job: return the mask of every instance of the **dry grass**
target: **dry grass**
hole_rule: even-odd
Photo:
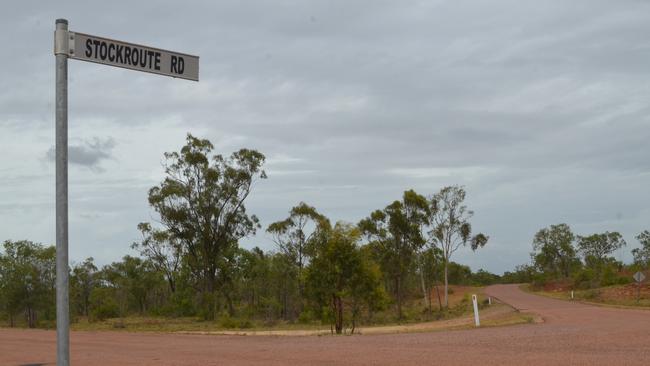
[[[443,330],[472,328],[474,324],[471,305],[471,294],[478,294],[478,300],[481,305],[481,325],[485,327],[529,323],[534,321],[532,316],[516,312],[508,306],[496,303],[492,306],[485,305],[487,298],[482,292],[483,288],[466,286],[453,286],[449,297],[450,311],[435,314],[441,319],[433,321],[421,315],[419,319],[399,323],[392,318],[394,311],[390,308],[383,313],[384,318],[378,317],[375,322],[376,326],[362,326],[356,329],[354,333],[369,334],[375,334],[434,331]],[[71,325],[73,330],[98,331],[116,331],[207,334],[244,335],[319,335],[330,334],[330,326],[319,322],[303,323],[278,322],[272,325],[267,325],[245,321],[240,323],[239,329],[226,328],[221,321],[203,321],[196,318],[180,318],[146,317],[129,316],[124,318],[116,318],[98,322],[89,322],[85,319],[81,319]],[[416,300],[409,304],[409,310],[421,312],[423,308],[421,301]],[[434,306],[437,305],[437,299],[434,292]]]
[[[631,308],[641,308],[650,309],[650,285],[646,284],[641,287],[639,302],[636,298],[637,284],[629,284],[627,285],[618,285],[599,288],[586,290],[574,290],[574,298],[572,299],[570,290],[538,291],[531,289],[530,285],[522,285],[521,287],[524,291],[556,299],[578,301],[598,305]]]
[[[381,326],[362,327],[355,329],[355,334],[368,335],[405,333],[412,333],[469,329],[475,328],[473,315],[469,314],[452,319],[419,323]],[[495,304],[480,312],[481,320],[481,328],[535,323],[539,322],[538,317],[531,314],[517,312],[507,305],[501,304]],[[237,331],[229,330],[199,331],[183,331],[178,333],[187,334],[219,335],[256,336],[319,336],[330,335],[332,331],[328,328],[326,329],[317,329],[309,330],[305,329],[297,330],[241,330]],[[351,333],[348,328],[346,334]]]

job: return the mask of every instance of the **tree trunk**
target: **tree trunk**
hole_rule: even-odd
[[[398,319],[401,320],[402,318],[402,303],[401,282],[401,277],[399,274],[396,279],[396,290]]]
[[[34,310],[30,307],[27,307],[26,312],[26,318],[28,325],[29,328],[35,328],[36,326],[36,314]]]
[[[442,311],[442,305],[440,293],[438,284],[436,283],[435,287],[437,295],[437,297],[439,305],[439,311]]]
[[[216,276],[213,270],[204,272],[205,281],[203,289],[202,300],[205,313],[203,316],[205,320],[214,320],[216,316],[216,298],[215,294],[216,286]]]
[[[427,293],[427,287],[425,283],[423,270],[421,267],[420,272],[421,286],[422,288],[424,300],[425,307],[429,309],[429,313],[431,309],[430,298],[430,294]]]
[[[228,308],[228,315],[232,317],[235,315],[235,310],[232,298],[228,293],[227,290],[225,294],[225,295]]]
[[[427,289],[427,294],[428,300],[427,298],[428,306],[428,311],[430,315],[432,312],[432,298],[431,294],[432,290],[429,286]]]
[[[339,296],[335,296],[336,312],[336,333],[338,334],[342,334],[343,328],[343,309],[342,300]]]
[[[448,260],[445,260],[444,271],[444,308],[448,308]]]
[[[168,278],[168,282],[170,290],[171,293],[174,294],[176,290],[176,285],[174,280],[170,277]]]
[[[86,318],[88,318],[89,314],[89,305],[90,301],[89,300],[89,296],[85,296],[84,301],[84,308],[83,313]]]

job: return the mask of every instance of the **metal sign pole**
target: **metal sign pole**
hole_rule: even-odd
[[[56,19],[55,44],[56,70],[56,90],[55,95],[56,109],[55,113],[56,187],[56,305],[57,339],[57,366],[69,366],[69,280],[68,257],[68,97],[68,21],[64,19]]]
[[[69,347],[69,277],[68,254],[68,93],[68,62],[69,58],[179,78],[199,81],[199,57],[161,49],[68,31],[68,21],[64,19],[57,19],[54,37],[54,52],[56,59],[56,97],[55,127],[56,173],[56,306],[57,328],[57,366],[70,366]]]

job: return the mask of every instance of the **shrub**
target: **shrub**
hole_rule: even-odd
[[[573,274],[573,288],[580,289],[584,290],[593,288],[598,287],[599,283],[595,278],[595,274],[593,270],[589,268],[583,268]]]
[[[298,318],[298,322],[301,323],[309,323],[313,321],[315,317],[312,311],[308,310],[306,310],[301,312]]]
[[[584,299],[591,300],[598,298],[600,295],[600,290],[594,289],[590,290],[588,290],[583,293],[582,295]]]
[[[90,321],[101,321],[110,318],[114,318],[120,316],[120,310],[119,305],[115,299],[112,289],[106,288],[96,288],[92,290],[90,297]]]
[[[219,325],[224,328],[230,329],[239,327],[239,322],[231,317],[227,314],[224,314],[220,316],[219,321]]]

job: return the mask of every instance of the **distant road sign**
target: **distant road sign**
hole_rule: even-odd
[[[635,280],[635,281],[639,283],[645,280],[645,275],[641,272],[639,271],[634,274],[633,277]]]
[[[135,70],[196,81],[199,79],[199,57],[191,55],[130,43],[90,35],[76,32],[68,32],[69,38],[69,57],[75,59]]]

